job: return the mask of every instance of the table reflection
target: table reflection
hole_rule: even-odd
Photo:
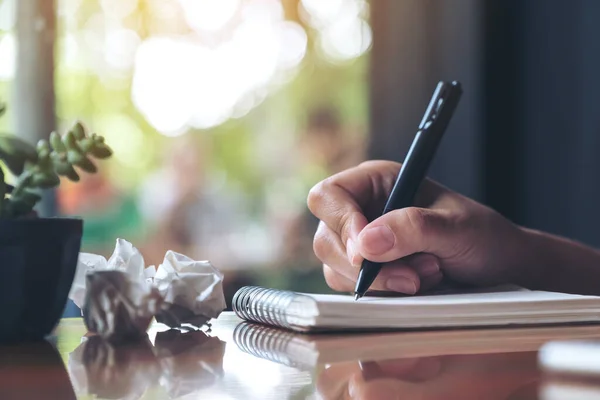
[[[135,342],[120,345],[110,343],[97,336],[87,338],[69,355],[68,368],[74,387],[79,395],[88,394],[102,398],[121,399],[139,399],[150,389],[159,386],[168,393],[169,398],[177,398],[194,393],[212,385],[223,376],[223,360],[226,344],[218,338],[209,335],[202,331],[183,332],[176,330],[157,332],[153,345],[148,336]]]
[[[57,345],[48,342],[0,349],[0,399],[80,399],[99,398],[126,399],[166,399],[203,398],[219,400],[382,399],[477,399],[506,400],[539,399],[543,400],[600,398],[600,385],[559,381],[542,374],[538,366],[537,351],[540,345],[550,340],[600,338],[598,327],[567,327],[374,333],[304,334],[243,322],[232,314],[225,314],[203,331],[179,331],[157,324],[153,325],[144,339],[124,345],[115,345],[87,333],[81,320],[62,321],[56,335]]]
[[[411,358],[400,358],[380,361],[360,362],[351,362],[334,364],[323,370],[317,378],[317,390],[324,399],[344,399],[348,398],[369,400],[382,399],[418,399],[422,400],[445,399],[480,399],[499,400],[536,399],[538,382],[540,377],[537,368],[536,352],[520,352],[518,353],[493,354],[452,355],[435,357]]]
[[[600,399],[600,378],[596,377],[592,379],[582,379],[574,377],[565,377],[547,376],[541,382],[539,392],[539,400],[561,400],[565,399],[572,400],[581,400]]]
[[[0,347],[0,398],[4,400],[15,400],[32,399],[65,400],[76,399],[69,377],[59,353],[53,344],[46,341]]]
[[[385,334],[305,335],[249,323],[241,323],[235,328],[233,340],[240,350],[253,356],[314,373],[313,381],[317,398],[328,399],[478,399],[505,400],[537,399],[541,373],[538,367],[537,352],[538,346],[549,338],[563,335],[564,331],[518,329],[514,330],[480,331],[403,332]],[[579,335],[591,334],[588,330],[580,330]],[[387,353],[382,351],[382,342],[387,348]]]

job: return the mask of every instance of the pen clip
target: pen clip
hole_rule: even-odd
[[[424,130],[430,127],[439,115],[440,111],[446,103],[451,92],[451,86],[457,85],[456,81],[451,83],[441,81],[438,85],[435,90],[430,101],[419,127],[420,130]]]

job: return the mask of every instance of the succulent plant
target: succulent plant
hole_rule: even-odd
[[[41,199],[40,190],[59,186],[61,175],[72,181],[79,181],[80,177],[75,167],[89,173],[95,173],[97,168],[90,158],[104,159],[112,156],[112,150],[104,141],[104,137],[94,133],[89,136],[81,123],[77,122],[68,132],[62,136],[55,132],[50,133],[49,140],[40,140],[35,146],[14,136],[0,136],[0,159],[16,178],[14,186],[6,183],[4,171],[0,167],[0,218],[15,218],[30,215],[34,207]],[[0,103],[0,116],[4,113],[6,106]]]

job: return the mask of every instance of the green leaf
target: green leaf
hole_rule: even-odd
[[[51,156],[53,165],[55,170],[59,175],[64,176],[68,178],[73,181],[79,181],[79,176],[71,164],[68,162],[67,157],[64,153],[62,154],[53,153]]]
[[[46,140],[42,139],[40,139],[37,144],[36,147],[36,149],[39,156],[39,152],[42,151],[46,150],[46,151],[50,152],[50,148],[49,144]]]
[[[75,139],[80,140],[85,138],[85,130],[83,126],[80,122],[77,122],[72,129],[73,135]]]
[[[97,172],[97,168],[95,164],[90,160],[86,157],[84,157],[76,163],[75,164],[83,170],[89,173],[93,173]]]
[[[68,179],[74,182],[78,182],[80,180],[80,176],[79,175],[72,166],[68,165],[71,167],[65,175]]]
[[[16,157],[5,153],[0,149],[0,159],[2,159],[9,170],[16,176],[20,175],[24,171],[25,161],[23,158]]]
[[[90,151],[91,154],[95,157],[101,159],[105,159],[110,157],[113,153],[112,149],[107,145],[103,143],[97,143]]]
[[[14,200],[11,198],[5,206],[8,210],[10,216],[14,217],[26,215],[30,213],[33,209],[33,205],[29,204],[18,199]]]
[[[18,176],[23,172],[26,161],[37,162],[38,158],[38,154],[36,148],[30,144],[18,138],[9,136],[0,136],[0,159],[4,160],[6,165],[13,174]]]
[[[7,186],[4,179],[4,173],[2,169],[0,167],[0,217],[3,213],[2,206],[3,205],[2,201],[5,198],[7,190]]]
[[[69,150],[67,153],[67,159],[69,163],[78,166],[87,172],[93,173],[97,172],[97,168],[85,155]]]
[[[76,164],[80,162],[85,158],[85,155],[80,152],[72,150],[68,150],[67,153],[67,158],[68,162],[72,164]]]
[[[49,172],[41,172],[33,175],[31,185],[35,187],[46,188],[51,188],[59,185],[60,181],[59,177],[56,173],[52,172],[48,173]]]
[[[53,149],[58,152],[65,152],[66,148],[64,144],[61,140],[61,139],[60,135],[56,132],[52,132],[49,139]]]
[[[74,135],[73,131],[69,131],[63,138],[63,143],[65,144],[67,151],[70,150],[75,151],[79,153],[83,153],[77,142],[77,140]]]
[[[10,199],[15,202],[22,202],[26,204],[31,207],[35,206],[35,204],[41,200],[41,196],[38,194],[32,191],[27,190],[23,190],[19,195],[10,197],[12,198]]]
[[[95,145],[94,141],[90,138],[86,138],[80,141],[79,142],[79,146],[85,153],[89,153],[91,150]]]
[[[49,157],[51,151],[50,146],[47,141],[43,140],[38,141],[37,147],[38,159],[38,164],[42,163],[42,160],[47,160]],[[47,164],[47,161],[44,163]]]
[[[29,143],[23,140],[13,136],[0,136],[0,149],[4,150],[10,154],[17,154],[31,161],[37,161],[37,152],[35,147]]]
[[[30,191],[24,191],[22,197],[24,202],[33,206],[34,206],[40,201],[42,197],[38,194],[34,192]]]
[[[45,171],[52,171],[53,167],[52,161],[49,153],[44,153],[40,155],[37,166],[40,170]],[[27,170],[27,165],[26,168]]]
[[[2,103],[0,103],[0,116],[1,116],[5,113],[6,109],[6,104]]]

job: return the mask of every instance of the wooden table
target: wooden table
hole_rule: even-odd
[[[336,399],[356,398],[365,399],[534,399],[577,398],[574,394],[592,390],[597,396],[579,398],[600,398],[600,385],[576,383],[544,375],[537,366],[537,350],[542,343],[552,339],[581,338],[600,339],[600,326],[560,327],[384,333],[342,335],[302,335],[245,323],[231,313],[223,313],[208,332],[169,332],[161,325],[151,326],[147,341],[120,346],[112,346],[96,337],[87,335],[81,319],[63,319],[49,342],[0,348],[0,399],[85,399],[100,398],[123,399]]]

